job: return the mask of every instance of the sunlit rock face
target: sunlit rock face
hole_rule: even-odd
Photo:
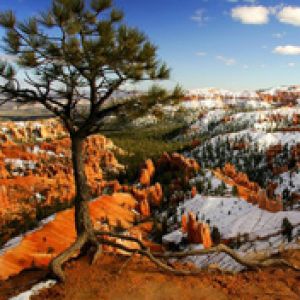
[[[48,223],[42,224],[36,231],[27,233],[26,236],[11,242],[10,246],[1,250],[0,255],[0,280],[4,280],[11,276],[18,274],[22,270],[30,268],[34,266],[39,267],[46,267],[52,258],[56,256],[61,252],[72,244],[76,236],[74,224],[74,209],[69,209],[62,212],[58,213],[48,220]],[[118,225],[125,229],[130,229],[135,218],[135,213],[132,208],[136,206],[136,200],[129,194],[120,193],[109,196],[103,196],[89,203],[90,212],[94,225],[95,229],[110,231],[114,226]],[[135,236],[142,239],[142,233],[136,227],[135,232]],[[132,246],[125,243],[126,246]],[[117,242],[123,243],[122,240]]]
[[[151,214],[150,206],[148,201],[146,200],[148,199],[145,199],[141,200],[139,204],[139,208],[140,214],[144,217],[149,217]]]
[[[41,121],[29,122],[6,122],[0,129],[0,196],[0,230],[2,243],[16,235],[15,227],[6,225],[10,223],[22,225],[29,220],[35,220],[39,215],[43,209],[54,208],[53,212],[57,210],[56,205],[64,203],[70,204],[74,197],[75,193],[71,155],[71,142],[62,125],[55,118]],[[106,175],[117,174],[123,171],[124,167],[118,163],[114,153],[124,154],[122,150],[116,147],[112,141],[101,135],[95,135],[86,139],[84,147],[84,154],[85,169],[92,198],[96,199],[89,203],[91,215],[96,229],[101,230],[111,230],[115,227],[127,229],[129,235],[144,239],[143,232],[139,227],[131,227],[136,220],[150,217],[152,210],[160,206],[163,200],[163,189],[160,183],[152,183],[155,173],[161,168],[182,172],[183,176],[187,182],[200,168],[195,160],[188,159],[179,154],[164,154],[156,165],[149,159],[145,161],[136,184],[131,186],[121,185],[117,180],[111,181],[106,181]],[[33,232],[27,234],[4,249],[0,253],[0,281],[33,266],[46,266],[52,258],[69,246],[75,240],[74,217],[73,209],[67,209],[55,215]],[[206,240],[207,230],[206,226],[198,224],[195,230],[189,233],[198,244],[199,240],[208,247],[210,242]],[[102,193],[107,191],[113,195],[104,195],[98,198]],[[126,246],[135,246],[126,242]],[[151,246],[156,246],[146,241]]]
[[[147,159],[145,162],[145,163],[141,170],[139,181],[143,186],[148,186],[151,184],[151,180],[155,173],[155,167],[152,160],[151,159]]]
[[[139,204],[139,210],[142,216],[149,216],[150,214],[151,206],[156,207],[160,206],[161,203],[163,198],[163,191],[161,186],[160,183],[155,183],[157,184],[148,187],[139,189],[140,188],[134,187],[129,188],[129,190],[134,197],[138,200]]]
[[[191,193],[191,198],[194,198],[198,193],[197,188],[194,186],[192,186]]]
[[[10,222],[22,222],[27,218],[35,218],[39,210],[49,206],[58,205],[58,203],[71,203],[75,193],[70,149],[71,143],[69,138],[61,123],[55,118],[31,122],[2,122],[0,129],[0,183],[0,229],[2,242],[6,241],[10,236],[14,235],[14,228],[3,228]],[[123,166],[119,164],[115,156],[116,151],[122,155],[122,150],[115,146],[112,141],[101,135],[95,135],[86,139],[84,149],[85,170],[92,196],[95,197],[103,191],[103,181],[107,173],[117,174],[123,170]],[[117,186],[114,186],[114,191],[118,190]]]
[[[191,212],[187,215],[189,216],[183,215],[182,218],[182,231],[183,233],[187,233],[187,236],[189,243],[202,244],[206,248],[210,248],[212,245],[212,243],[210,231],[208,224],[200,222],[197,221],[195,215]]]
[[[228,163],[227,163],[222,170],[220,169],[215,170],[214,173],[218,178],[222,180],[226,183],[232,186],[236,186],[239,196],[243,198],[250,203],[257,205],[262,209],[266,210],[270,212],[277,212],[283,210],[283,206],[282,197],[274,195],[274,191],[276,187],[269,185],[266,190],[260,188],[258,184],[254,182],[251,182],[246,174],[241,172],[237,172],[234,166]]]

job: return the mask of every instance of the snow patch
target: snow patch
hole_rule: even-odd
[[[10,300],[30,300],[31,296],[37,295],[41,290],[50,288],[56,284],[56,281],[52,280],[48,280],[48,281],[37,283],[39,284],[34,285],[31,289],[20,294],[16,296],[9,299]]]

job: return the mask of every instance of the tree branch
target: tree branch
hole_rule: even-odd
[[[277,266],[283,266],[288,267],[296,271],[300,271],[300,267],[297,266],[283,259],[274,259],[269,255],[262,259],[256,260],[241,256],[235,251],[225,245],[221,244],[215,247],[207,249],[195,250],[183,252],[166,253],[152,253],[140,240],[136,238],[123,235],[117,234],[110,232],[101,232],[97,231],[94,233],[98,236],[102,236],[99,241],[102,243],[124,251],[130,253],[134,253],[136,252],[144,256],[148,257],[151,261],[164,270],[172,273],[176,275],[194,275],[198,274],[204,270],[199,269],[190,271],[186,270],[178,270],[171,267],[160,260],[159,258],[165,259],[174,258],[183,258],[191,256],[201,256],[209,254],[218,253],[224,253],[228,255],[240,264],[250,269],[254,269],[255,270],[262,267]],[[103,236],[113,237],[137,243],[140,247],[140,249],[135,249],[129,248],[119,243],[114,242],[104,238]]]

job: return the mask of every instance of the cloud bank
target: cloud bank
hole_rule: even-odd
[[[282,55],[300,55],[300,46],[288,45],[284,45],[286,46],[277,46],[273,51],[274,53]]]
[[[278,13],[277,17],[280,22],[293,25],[296,26],[300,26],[300,7],[296,7],[288,6],[287,7],[283,7],[283,9]]]
[[[233,8],[231,12],[231,14],[232,18],[244,24],[249,24],[258,25],[267,24],[269,21],[270,10],[267,8],[263,6],[238,6],[240,7]]]
[[[279,22],[288,24],[296,26],[300,26],[300,6],[285,6],[281,5],[269,7],[261,5],[252,5],[250,6],[237,6],[231,10],[231,17],[235,20],[240,22],[243,24],[261,25],[269,23],[271,14],[275,16]]]

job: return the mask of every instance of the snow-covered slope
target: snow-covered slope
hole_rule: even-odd
[[[287,217],[292,224],[300,223],[300,212],[296,211],[284,211],[276,213],[271,213],[261,209],[241,199],[232,197],[204,197],[198,194],[196,197],[190,200],[186,201],[183,205],[178,208],[178,217],[180,217],[181,211],[183,208],[185,212],[193,212],[198,215],[200,220],[207,221],[209,220],[210,226],[216,226],[218,227],[223,238],[225,239],[235,237],[239,234],[249,233],[254,237],[268,235],[280,230],[283,218]],[[173,233],[172,233],[164,237],[165,240],[170,239]]]
[[[300,193],[300,173],[296,172],[288,171],[289,172],[282,173],[276,181],[278,184],[278,186],[275,191],[275,194],[281,195],[284,190],[284,189],[288,188],[290,192],[295,192]]]
[[[187,201],[177,209],[179,218],[183,209],[185,213],[192,212],[198,215],[199,219],[210,223],[211,226],[217,226],[221,234],[223,239],[236,237],[240,234],[249,234],[249,241],[244,243],[237,251],[242,255],[251,254],[261,251],[267,251],[269,252],[276,251],[281,245],[290,248],[300,247],[294,240],[288,244],[281,234],[275,234],[281,229],[282,219],[287,218],[294,225],[299,224],[294,230],[294,235],[298,234],[300,226],[300,211],[295,211],[272,213],[262,210],[238,198],[212,197],[205,197],[199,195]],[[199,267],[205,267],[212,264],[218,264],[221,268],[235,271],[239,271],[244,268],[227,255],[223,254],[218,254],[190,257],[183,260],[195,263]],[[165,243],[173,242],[177,243],[181,241],[183,235],[180,229],[167,234],[162,238]],[[275,235],[265,240],[258,240],[257,237],[265,237],[273,234]],[[201,245],[191,245],[189,249],[201,248]]]
[[[213,128],[213,132],[219,132],[226,131],[227,128],[236,128],[238,131],[239,127],[248,129],[253,128],[264,131],[274,128],[276,126],[275,122],[267,121],[273,116],[277,116],[279,115],[286,119],[281,121],[281,126],[286,126],[285,122],[291,124],[294,114],[300,114],[300,108],[295,108],[287,108],[271,109],[257,110],[248,112],[244,112],[232,113],[232,111],[223,109],[217,109],[211,110],[205,114],[205,115],[190,126],[190,131],[194,133],[198,132],[200,134],[204,132],[208,131],[209,126],[221,121],[224,117],[228,117],[227,122],[218,124]]]
[[[257,99],[259,98],[258,94],[254,91],[245,90],[243,91],[238,91],[236,92],[225,89],[221,89],[212,87],[207,87],[209,88],[202,88],[192,89],[188,91],[187,96],[194,96],[209,99],[209,98],[214,99],[218,97],[229,98],[242,99]]]

